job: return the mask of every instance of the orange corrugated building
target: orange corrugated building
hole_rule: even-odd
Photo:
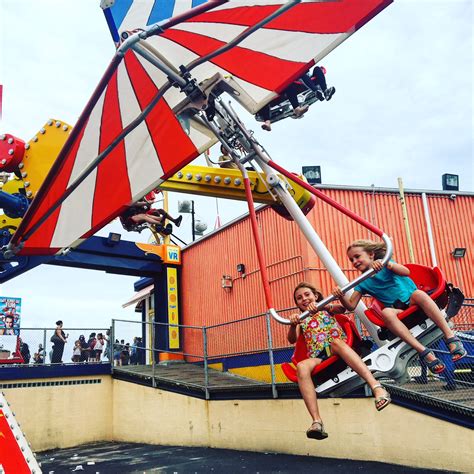
[[[235,320],[265,312],[265,301],[249,218],[244,216],[222,227],[184,249],[181,285],[181,324],[207,326]],[[430,215],[436,260],[449,281],[462,288],[467,297],[474,296],[473,193],[440,191],[404,190],[415,262],[432,267],[432,260],[422,196],[425,192]],[[334,286],[333,280],[303,236],[296,224],[281,217],[269,207],[262,207],[256,212],[263,243],[275,308],[281,310],[294,306],[291,293],[298,282],[308,280],[320,287],[326,296]],[[319,186],[323,192],[383,230],[391,237],[394,245],[394,259],[406,263],[410,261],[399,191],[395,189],[334,186]],[[314,207],[307,217],[350,281],[358,274],[348,262],[345,251],[351,241],[361,238],[375,238],[369,231],[318,199]],[[275,328],[276,345],[285,343],[286,327],[272,323]],[[454,248],[466,248],[465,258],[455,259],[452,254]],[[222,279],[225,274],[232,283],[232,289],[222,289]],[[245,272],[238,272],[237,264],[245,265]],[[234,339],[239,337],[234,331]]]

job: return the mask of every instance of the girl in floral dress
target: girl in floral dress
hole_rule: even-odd
[[[321,311],[317,310],[316,303],[324,298],[322,294],[310,283],[302,282],[294,289],[294,300],[301,312],[309,311],[312,316],[300,321],[298,313],[290,316],[291,325],[288,332],[288,341],[293,344],[297,341],[298,335],[303,334],[308,350],[308,358],[299,362],[296,367],[299,387],[307,409],[312,419],[312,423],[306,434],[308,438],[319,439],[325,439],[329,435],[325,432],[319,411],[314,383],[311,374],[314,368],[324,360],[333,355],[337,355],[347,363],[358,375],[364,379],[371,388],[375,397],[375,406],[379,412],[391,402],[390,395],[377,381],[357,353],[345,342],[347,338],[335,319],[333,315],[345,313],[345,309],[342,305],[330,303]]]

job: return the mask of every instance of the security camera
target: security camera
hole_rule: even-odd
[[[449,197],[449,199],[454,201],[456,198],[456,194],[451,194]]]

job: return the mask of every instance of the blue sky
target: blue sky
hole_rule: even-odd
[[[268,150],[275,161],[292,171],[300,171],[303,165],[321,165],[323,183],[397,188],[397,177],[402,177],[406,188],[435,190],[441,188],[442,173],[459,174],[461,191],[473,191],[472,120],[472,0],[398,0],[321,62],[327,69],[327,80],[338,89],[331,102],[317,104],[300,120],[286,120],[275,125],[272,133],[263,132],[250,115],[243,112],[242,117]],[[114,48],[98,0],[0,0],[0,83],[4,84],[3,115],[0,129],[28,141],[50,117],[74,124],[114,53]],[[113,317],[135,317],[131,310],[122,310],[121,305],[133,292],[133,278],[112,276],[90,271],[42,267],[0,287],[0,295],[23,297],[23,324],[27,326],[45,326],[60,318],[70,326],[104,325]],[[216,218],[216,204],[214,199],[194,197],[198,217],[212,228]],[[219,199],[220,219],[225,222],[245,212],[246,204]],[[186,215],[177,235],[186,241],[190,241],[190,216]],[[171,195],[170,211],[174,214],[183,195]],[[106,235],[109,230],[122,231],[116,222],[101,232]],[[146,236],[130,235],[125,238],[146,240]]]

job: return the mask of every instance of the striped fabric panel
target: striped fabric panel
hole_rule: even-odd
[[[113,150],[37,229],[32,230],[64,194],[74,181],[118,135],[128,125],[145,109],[167,80],[163,74],[132,51],[128,51],[122,61],[115,57],[54,166],[12,240],[15,245],[28,233],[21,254],[52,254],[63,248],[76,245],[121,213],[130,203],[137,200],[214,143],[215,139],[208,131],[192,126],[187,133],[172,110],[185,97],[175,89],[170,89],[154,107],[144,121],[116,146]],[[300,3],[247,38],[240,44],[193,69],[192,74],[200,82],[219,72],[225,76],[231,76],[250,98],[246,108],[253,114],[312,65],[389,4],[392,0],[339,0],[335,1],[311,1]],[[182,22],[147,40],[175,65],[188,65],[193,61],[220,48],[285,3],[281,1],[232,1]],[[122,23],[138,14],[138,5],[150,5],[145,1],[130,4]],[[155,7],[166,2],[153,2]],[[174,15],[178,6],[177,1],[173,8]]]
[[[122,141],[114,149],[62,204],[25,243],[20,254],[53,254],[65,247],[75,246],[94,233],[123,211],[127,205],[143,196],[147,191],[155,188],[167,177],[181,167],[180,163],[184,160],[188,162],[198,156],[198,150],[189,136],[185,133],[165,99],[160,101],[146,119]],[[64,161],[63,165],[24,232],[32,228],[44,214],[74,181],[77,177],[148,104],[159,89],[133,52],[129,51],[109,82],[96,104],[82,132]]]
[[[206,2],[206,0],[115,0],[113,6],[103,9],[114,41],[118,43],[120,33],[124,31],[130,31],[148,26],[163,21],[180,14],[194,7]]]

